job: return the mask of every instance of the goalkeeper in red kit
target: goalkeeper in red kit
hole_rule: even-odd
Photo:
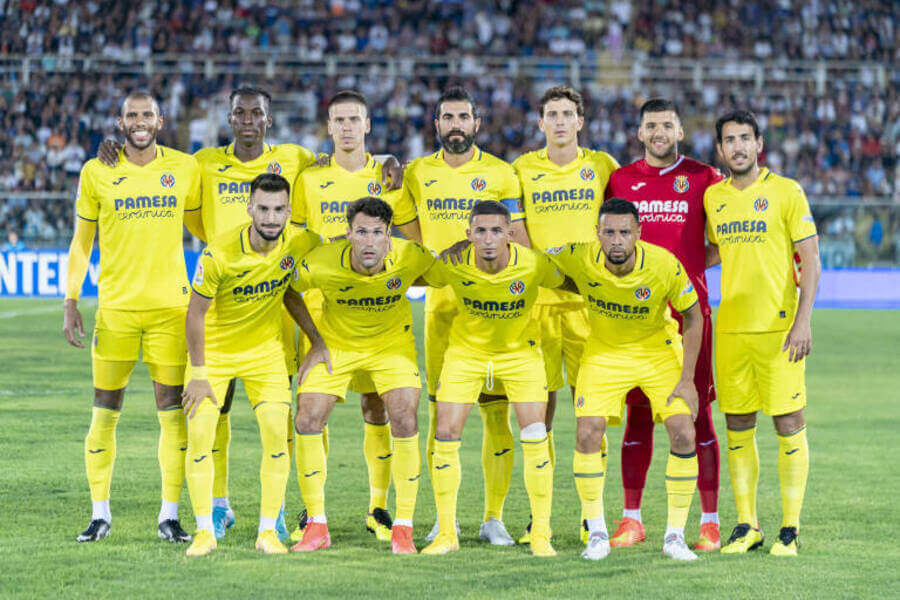
[[[706,247],[705,236],[706,218],[703,201],[705,189],[723,178],[714,167],[678,154],[678,143],[685,136],[675,103],[664,99],[651,99],[641,106],[638,138],[645,147],[644,158],[613,171],[606,189],[606,197],[620,197],[636,203],[640,214],[641,240],[669,249],[683,264],[697,292],[703,316],[703,336],[694,379],[699,398],[699,412],[695,423],[697,456],[699,465],[698,485],[702,510],[700,533],[695,550],[716,551],[721,545],[717,510],[720,460],[718,442],[712,421],[710,405],[715,399],[712,364],[712,326],[705,269],[719,262],[716,246]],[[653,420],[649,401],[639,388],[630,391],[627,397],[627,418],[622,450],[622,474],[625,497],[623,518],[610,541],[610,546],[629,546],[645,540],[645,534],[641,518],[641,498],[652,456]],[[673,316],[681,322],[680,315],[672,310]]]

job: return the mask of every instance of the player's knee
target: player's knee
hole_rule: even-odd
[[[388,422],[388,415],[384,400],[376,394],[363,394],[361,397],[361,409],[363,417],[367,423],[371,423],[382,424]]]
[[[682,423],[680,422],[669,428],[671,450],[678,453],[689,453],[695,450],[695,433],[691,423]]]
[[[324,427],[326,420],[320,415],[306,411],[298,411],[294,419],[295,428],[297,432],[302,434],[317,433],[321,433]]]
[[[124,389],[114,390],[103,390],[95,387],[94,406],[112,410],[120,411],[122,407],[124,399]]]
[[[757,420],[757,414],[755,413],[741,414],[726,414],[726,424],[728,429],[734,431],[742,431],[750,429],[756,426]]]
[[[582,418],[577,421],[576,444],[576,449],[582,453],[594,453],[602,451],[602,442],[605,431],[605,419],[586,419]]]
[[[417,416],[414,410],[405,410],[401,411],[395,411],[390,421],[391,431],[392,436],[404,438],[412,436],[416,434],[418,430],[417,423]]]
[[[777,434],[783,436],[789,435],[795,433],[805,425],[803,409],[789,414],[773,416],[773,421]]]
[[[154,388],[156,404],[158,410],[166,410],[181,405],[181,397],[183,386],[179,386],[166,385],[158,382],[154,382]]]
[[[225,396],[222,400],[220,412],[223,414],[228,414],[231,410],[233,399],[235,393],[236,379],[231,379],[228,386]]]

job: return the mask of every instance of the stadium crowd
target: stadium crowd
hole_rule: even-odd
[[[499,0],[493,3],[356,0],[321,2],[293,3],[150,2],[132,5],[74,1],[46,4],[23,1],[7,7],[0,21],[1,54],[60,55],[102,52],[108,56],[143,56],[163,52],[289,52],[312,58],[330,53],[396,53],[400,47],[433,54],[576,55],[592,61],[601,50],[617,57],[623,50],[655,56],[770,59],[773,53],[791,58],[844,58],[888,61],[900,53],[889,14],[899,9],[891,2],[811,3],[791,12],[791,2],[701,3],[664,2],[666,10],[651,2],[571,3],[527,3]],[[767,137],[764,161],[775,170],[800,181],[810,196],[895,196],[900,149],[900,100],[895,89],[831,81],[825,94],[792,85],[771,86],[750,95],[707,81],[698,89],[686,85],[676,91],[688,134],[681,148],[688,155],[716,164],[712,119],[730,108],[747,105],[759,115]],[[72,191],[82,162],[94,154],[101,139],[114,134],[119,99],[131,89],[146,88],[161,98],[168,121],[160,141],[189,151],[225,142],[228,134],[224,108],[228,91],[245,80],[238,76],[127,77],[92,73],[57,74],[33,72],[27,84],[12,76],[5,80],[0,97],[0,191]],[[434,76],[344,76],[262,81],[276,95],[274,141],[296,141],[318,151],[331,151],[323,128],[323,105],[338,88],[355,88],[366,94],[372,107],[372,148],[409,160],[436,148],[430,110],[448,79]],[[484,108],[484,122],[477,143],[507,161],[544,143],[537,125],[536,100],[555,80],[494,76],[461,78]],[[582,145],[605,150],[624,164],[642,155],[636,136],[637,106],[655,91],[590,83],[584,88],[587,110]],[[10,199],[0,205],[0,219],[28,239],[56,239],[69,235],[73,207],[58,203]],[[726,22],[757,23],[757,34],[734,38]]]

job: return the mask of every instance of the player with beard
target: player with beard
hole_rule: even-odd
[[[797,556],[799,541],[799,524],[809,466],[809,451],[804,416],[806,402],[805,359],[811,349],[811,317],[820,271],[817,231],[803,188],[795,181],[759,167],[757,160],[764,143],[755,115],[744,109],[721,116],[716,122],[717,152],[732,176],[706,190],[704,201],[708,217],[707,232],[710,242],[716,245],[722,262],[722,298],[716,320],[715,341],[716,378],[720,393],[719,408],[726,415],[729,471],[739,519],[722,553],[744,553],[762,546],[763,538],[756,511],[759,459],[755,437],[758,410],[772,417],[778,440],[778,470],[781,489],[783,517],[779,538],[772,546],[769,553],[780,556]],[[793,267],[796,254],[804,268],[799,281],[799,298]]]
[[[640,109],[640,124],[637,134],[645,149],[644,158],[614,171],[605,192],[608,197],[615,196],[634,202],[640,211],[641,240],[659,245],[674,253],[685,267],[698,295],[703,321],[703,338],[694,379],[699,398],[699,412],[695,425],[699,477],[697,482],[702,510],[699,538],[694,549],[713,552],[721,546],[717,508],[719,483],[719,447],[712,419],[711,404],[715,399],[712,368],[712,325],[705,272],[706,268],[718,261],[714,246],[707,252],[705,233],[706,215],[703,205],[703,194],[709,186],[721,180],[722,176],[715,168],[678,153],[678,143],[685,137],[676,106],[671,101],[657,98],[645,102]],[[649,399],[639,388],[628,393],[626,426],[623,440],[621,469],[625,496],[623,517],[610,540],[611,546],[629,546],[646,539],[641,517],[641,498],[652,456],[653,421]],[[673,309],[672,316],[681,323],[681,315]]]
[[[601,441],[608,425],[620,425],[627,392],[638,386],[650,400],[654,421],[665,424],[671,443],[665,474],[668,503],[667,525],[662,554],[677,560],[694,560],[698,558],[684,542],[684,529],[696,484],[697,472],[693,419],[697,410],[697,393],[693,380],[701,339],[702,319],[694,286],[678,259],[666,249],[642,241],[639,214],[635,204],[615,197],[602,204],[595,241],[556,248],[548,251],[561,270],[572,278],[587,303],[591,327],[582,358],[576,388],[575,412],[577,432],[573,466],[576,487],[590,534],[582,558],[600,561],[610,553],[610,545],[605,523],[602,493],[606,476]],[[670,305],[683,315],[683,350],[677,324],[669,312]]]
[[[299,145],[289,143],[273,145],[265,141],[273,122],[271,108],[272,96],[262,88],[243,86],[230,92],[228,122],[232,130],[233,140],[227,146],[201,149],[194,154],[201,166],[202,180],[202,228],[198,236],[205,241],[212,241],[217,234],[249,222],[246,208],[249,196],[249,184],[258,175],[264,173],[280,174],[292,183],[299,173],[316,161],[314,152]],[[215,465],[214,523],[217,537],[222,538],[235,521],[228,497],[228,473],[231,432],[230,410],[234,389],[233,383],[221,400],[221,416],[217,429],[213,458]],[[283,310],[281,338],[283,342],[288,376],[295,374],[299,364],[299,348],[293,319]],[[381,170],[382,182],[388,181],[390,187],[399,187],[403,175],[395,158],[389,156]],[[115,167],[119,145],[108,139],[102,143],[98,152],[100,161]],[[278,523],[280,537],[287,539],[288,533],[281,514]],[[294,444],[290,433],[289,446]],[[289,433],[294,430],[289,423]]]
[[[162,504],[158,518],[158,536],[172,542],[191,541],[178,521],[178,505],[184,478],[186,431],[180,399],[185,366],[184,318],[189,296],[182,244],[183,224],[196,233],[200,228],[200,169],[195,158],[155,143],[163,121],[157,101],[147,92],[133,92],[125,98],[117,124],[127,140],[119,153],[117,166],[110,168],[94,158],[85,164],[80,176],[76,208],[77,220],[70,248],[63,327],[65,337],[71,345],[83,349],[83,321],[77,305],[95,236],[99,230],[101,270],[92,351],[94,398],[91,424],[85,443],[85,461],[93,508],[90,525],[76,540],[91,543],[109,535],[111,519],[109,499],[112,474],[116,453],[116,430],[128,380],[141,352],[154,386],[160,432],[158,455],[162,478]]]
[[[465,237],[470,211],[477,203],[487,200],[499,201],[509,210],[511,217],[510,234],[512,240],[526,246],[530,245],[523,222],[520,185],[514,169],[506,162],[483,151],[474,144],[481,122],[474,99],[462,86],[452,86],[443,92],[435,108],[434,125],[442,147],[436,153],[413,160],[405,170],[402,194],[395,206],[395,222],[403,224],[418,217],[424,246],[435,252],[441,252]],[[514,444],[509,422],[509,404],[498,385],[478,400],[484,424],[482,455],[485,485],[485,510],[479,536],[495,545],[515,544],[502,522],[502,512],[512,473]],[[425,359],[428,384],[430,422],[426,454],[430,473],[435,445],[435,417],[437,388],[453,320],[458,310],[452,287],[427,290],[425,312]],[[438,534],[439,524],[435,524],[427,538],[430,542]]]
[[[283,504],[286,485],[290,470],[290,456],[285,422],[289,417],[291,393],[278,333],[282,300],[301,260],[320,240],[318,235],[286,227],[290,214],[289,183],[277,174],[261,174],[251,182],[247,212],[252,222],[220,234],[202,253],[192,281],[193,290],[186,318],[186,335],[190,360],[183,397],[184,409],[188,414],[187,479],[197,525],[195,541],[187,551],[187,556],[204,556],[217,547],[213,521],[214,465],[211,457],[219,414],[218,401],[235,378],[241,378],[258,423],[262,445],[260,518],[256,548],[267,554],[282,554],[288,552],[275,532],[276,521]],[[305,310],[296,317],[320,352],[321,342]]]
[[[371,127],[365,96],[353,90],[343,90],[334,95],[327,106],[327,129],[334,145],[334,152],[327,164],[314,165],[300,172],[292,191],[292,224],[316,232],[328,241],[345,237],[348,229],[346,214],[349,206],[362,197],[380,197],[392,206],[399,195],[399,190],[388,190],[381,184],[382,164],[366,151],[365,139]],[[386,506],[392,467],[391,435],[386,407],[368,376],[361,374],[352,381],[350,389],[361,394],[361,408],[365,423],[363,449],[369,476],[370,500],[365,519],[365,527],[381,541],[391,541],[392,521]],[[321,289],[314,288],[304,292],[304,300],[317,326],[322,322],[324,299]],[[421,240],[417,218],[394,227],[408,239]],[[301,527],[292,533],[292,539],[299,542],[305,520],[305,510],[301,517]]]

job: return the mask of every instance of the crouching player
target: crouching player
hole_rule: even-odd
[[[547,396],[546,376],[540,348],[539,324],[531,317],[531,310],[537,298],[539,286],[554,288],[564,284],[565,278],[545,255],[510,242],[510,213],[504,205],[495,201],[482,201],[471,210],[467,236],[472,245],[463,252],[461,261],[455,265],[438,262],[424,275],[425,282],[435,287],[452,286],[459,309],[453,321],[437,391],[436,430],[432,474],[439,527],[437,538],[423,550],[423,554],[445,554],[460,548],[455,526],[457,499],[461,478],[460,449],[463,426],[483,387],[489,394],[496,382],[502,384],[514,408],[521,429],[520,438],[523,447],[525,484],[529,497],[533,521],[530,543],[534,556],[552,556],[556,554],[550,543],[550,523],[553,477],[545,419]]]
[[[668,501],[668,522],[662,553],[678,560],[693,560],[697,558],[684,542],[684,528],[695,488],[698,470],[693,421],[697,414],[698,396],[692,379],[701,341],[702,317],[696,293],[682,264],[668,250],[640,241],[639,213],[633,203],[614,197],[601,205],[596,241],[548,250],[563,272],[570,276],[587,302],[591,329],[577,380],[575,408],[577,434],[573,468],[576,487],[590,534],[582,557],[593,560],[605,558],[611,551],[604,518],[602,494],[605,480],[601,444],[607,425],[620,425],[627,392],[638,386],[650,400],[654,421],[664,423],[669,434],[670,450],[666,470]],[[669,313],[669,303],[683,315],[684,352],[676,323]]]
[[[185,378],[188,382],[183,395],[184,410],[189,415],[186,476],[198,530],[187,552],[188,557],[206,555],[216,548],[212,514],[214,468],[212,454],[219,414],[218,400],[223,398],[233,377],[242,379],[258,423],[262,442],[260,520],[256,548],[268,554],[282,554],[288,552],[275,533],[276,521],[282,505],[290,469],[290,454],[288,448],[290,388],[280,337],[282,300],[301,258],[320,241],[319,235],[284,228],[290,215],[289,183],[280,175],[262,174],[252,180],[247,210],[252,222],[223,233],[204,250],[195,272],[186,323],[186,333],[190,362]],[[297,321],[315,338],[315,330],[307,314]]]
[[[370,378],[387,408],[393,444],[391,473],[395,488],[396,510],[391,532],[391,547],[394,554],[413,554],[417,552],[412,539],[412,525],[420,473],[417,414],[421,386],[412,327],[412,314],[406,291],[435,261],[433,255],[418,244],[389,237],[393,212],[389,204],[379,198],[365,197],[350,204],[347,211],[347,239],[323,245],[312,252],[300,263],[298,279],[291,287],[298,292],[319,288],[324,299],[322,317],[319,322],[322,336],[328,349],[327,357],[311,354],[305,359],[300,371],[300,385],[295,422],[298,443],[297,462],[299,485],[309,516],[302,538],[291,551],[314,551],[331,546],[325,511],[326,458],[322,442],[322,431],[336,402],[343,402],[350,382],[356,375]]]

